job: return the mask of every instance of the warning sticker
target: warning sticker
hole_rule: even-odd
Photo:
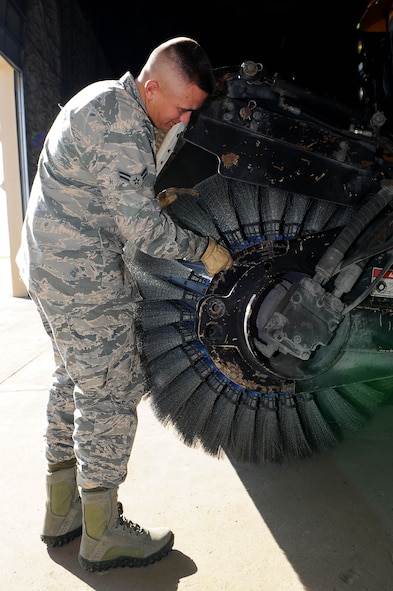
[[[384,273],[383,277],[379,278],[382,270],[383,269],[374,267],[372,271],[372,281],[377,283],[376,287],[372,289],[371,294],[372,296],[376,297],[393,298],[393,269],[389,269],[388,271]]]

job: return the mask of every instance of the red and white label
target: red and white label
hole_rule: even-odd
[[[383,277],[380,277],[382,269],[374,267],[372,271],[372,282],[376,281],[377,283],[376,287],[371,291],[371,295],[375,297],[393,298],[393,269],[390,269],[384,273]]]

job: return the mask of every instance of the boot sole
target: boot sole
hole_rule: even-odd
[[[49,547],[57,547],[62,546],[67,544],[82,534],[82,525],[80,527],[70,532],[68,532],[59,536],[48,536],[44,534],[41,534],[40,539]]]
[[[174,536],[173,533],[166,545],[157,552],[145,558],[135,558],[127,556],[121,556],[115,559],[99,561],[90,561],[84,558],[79,553],[78,557],[78,561],[81,567],[87,571],[94,572],[106,570],[118,567],[124,568],[125,567],[138,567],[147,566],[156,562],[168,555],[172,548],[174,543]]]

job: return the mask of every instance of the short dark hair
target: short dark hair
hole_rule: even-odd
[[[182,73],[188,78],[189,82],[195,84],[203,91],[210,95],[213,94],[216,86],[216,79],[212,65],[207,55],[199,43],[191,39],[182,39],[173,43],[168,49],[170,56],[177,64]]]

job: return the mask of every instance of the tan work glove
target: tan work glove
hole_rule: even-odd
[[[158,192],[157,198],[159,199],[161,210],[163,210],[175,201],[178,197],[185,196],[198,197],[199,193],[196,189],[188,188],[174,188],[173,187],[163,190],[159,194]]]
[[[231,268],[233,264],[232,256],[229,251],[225,248],[221,246],[211,237],[209,237],[208,245],[204,253],[201,258],[201,262],[204,264],[206,271],[208,275],[212,276],[221,271],[225,271]]]

